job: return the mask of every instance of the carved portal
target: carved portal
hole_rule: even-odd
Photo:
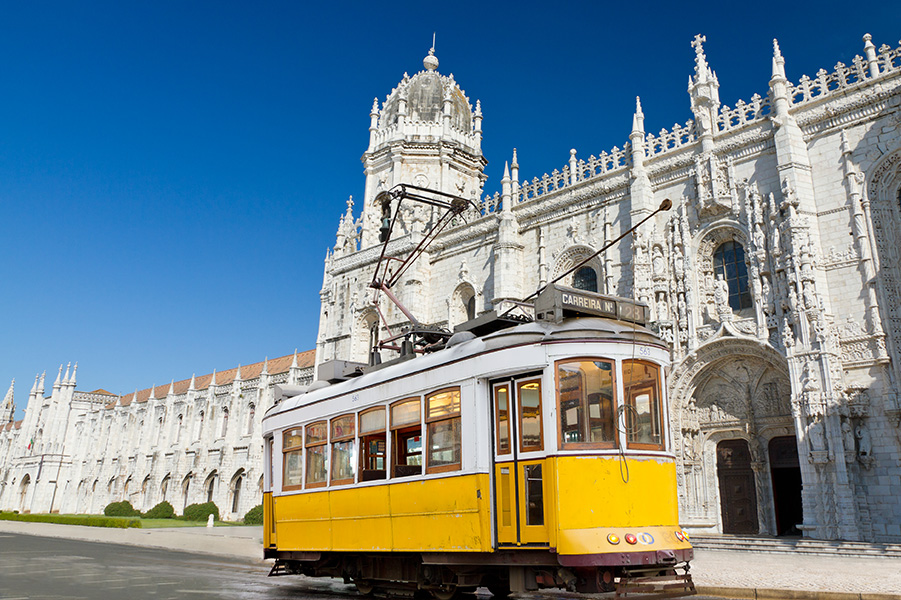
[[[796,436],[791,405],[791,388],[786,360],[770,347],[751,338],[737,337],[719,337],[706,344],[675,369],[670,382],[670,396],[673,400],[673,425],[682,434],[677,436],[677,460],[680,485],[680,515],[687,526],[709,532],[778,533],[769,455],[769,441],[775,437]],[[739,502],[723,505],[723,498],[735,495],[724,487],[740,489],[748,496]],[[747,460],[728,466],[724,451],[734,457],[738,450],[746,452]]]

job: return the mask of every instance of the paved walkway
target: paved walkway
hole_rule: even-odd
[[[690,570],[700,594],[733,598],[774,599],[869,600],[901,600],[901,558],[846,558],[842,557],[702,549],[697,551]],[[79,540],[162,548],[246,559],[250,562],[262,563],[262,527],[203,527],[148,529],[117,529],[7,521],[0,521],[0,531]]]

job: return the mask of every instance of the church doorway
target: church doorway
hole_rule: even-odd
[[[800,535],[797,525],[803,522],[802,503],[802,479],[796,439],[794,436],[774,437],[770,440],[768,450],[773,491],[777,535]]]
[[[758,534],[759,528],[754,474],[751,464],[751,455],[747,440],[742,439],[721,440],[717,445],[717,471],[719,486],[723,534]]]

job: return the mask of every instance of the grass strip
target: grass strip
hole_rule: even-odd
[[[99,527],[126,528],[141,528],[141,520],[137,518],[112,517],[93,515],[67,515],[45,514],[23,514],[11,512],[0,512],[0,520],[27,522],[36,522]]]

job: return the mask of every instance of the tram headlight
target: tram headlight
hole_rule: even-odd
[[[616,545],[620,542],[620,538],[616,534],[610,533],[607,537],[607,541],[612,545]]]

